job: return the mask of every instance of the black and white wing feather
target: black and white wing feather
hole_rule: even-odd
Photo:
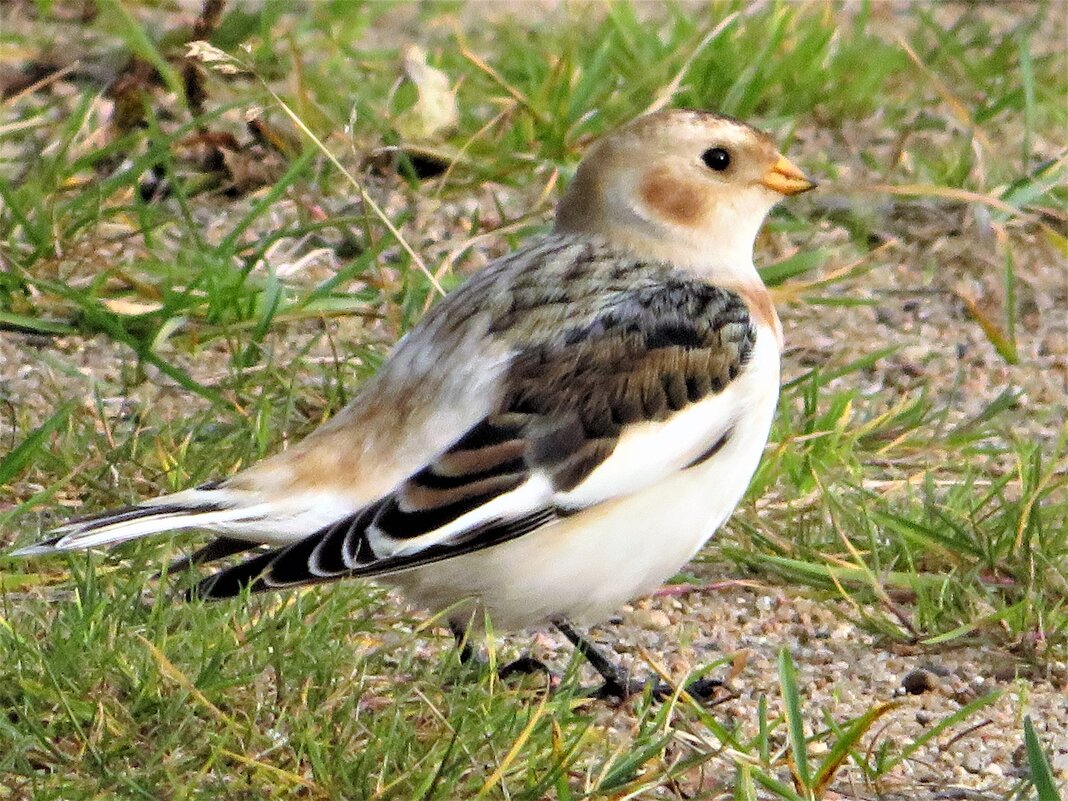
[[[491,325],[514,340],[490,412],[444,450],[376,502],[294,544],[264,554],[203,580],[193,594],[207,598],[230,597],[248,587],[253,591],[325,581],[348,576],[374,577],[400,572],[503,543],[603,501],[642,489],[713,454],[730,434],[739,404],[728,402],[731,384],[744,369],[754,347],[755,330],[742,298],[699,281],[657,272],[614,288],[603,283],[581,298],[569,297],[567,287],[584,286],[574,278],[559,284],[513,282],[510,300]]]

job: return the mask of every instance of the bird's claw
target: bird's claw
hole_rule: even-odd
[[[537,673],[543,673],[551,679],[555,678],[552,670],[542,661],[530,655],[524,655],[498,669],[498,679],[505,680],[517,675],[531,675]]]
[[[621,681],[613,680],[606,681],[594,691],[593,697],[604,700],[610,699],[624,701],[632,697],[643,694],[647,689],[651,689],[651,697],[658,701],[663,701],[675,694],[678,688],[668,683],[651,679],[646,681],[634,680]],[[685,688],[685,692],[703,704],[713,705],[726,699],[717,697],[724,684],[721,680],[702,678],[689,683]]]

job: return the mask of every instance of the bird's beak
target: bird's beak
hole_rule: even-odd
[[[818,185],[811,180],[796,166],[781,154],[774,165],[763,175],[761,182],[765,187],[784,195],[788,196],[811,190]]]

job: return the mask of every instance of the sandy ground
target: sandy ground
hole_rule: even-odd
[[[810,599],[786,588],[770,586],[740,587],[724,586],[643,600],[623,611],[621,625],[601,628],[599,640],[629,654],[647,652],[675,678],[727,654],[745,654],[745,665],[729,685],[735,696],[716,708],[717,719],[728,725],[740,722],[746,735],[754,735],[759,696],[778,699],[777,663],[779,648],[788,647],[793,655],[810,731],[824,729],[825,714],[840,722],[861,715],[878,701],[897,704],[863,741],[866,749],[875,750],[883,740],[899,745],[914,740],[946,716],[984,694],[999,689],[1001,698],[965,723],[934,738],[888,776],[878,789],[892,797],[899,792],[917,798],[950,798],[955,787],[982,793],[971,798],[1000,797],[1026,770],[1026,758],[1019,747],[1022,715],[1030,712],[1044,742],[1052,749],[1055,772],[1068,779],[1068,662],[1048,664],[1039,672],[1008,654],[980,644],[943,651],[906,647],[887,648],[849,621],[850,611],[844,604]],[[734,768],[726,755],[692,783],[710,789]],[[850,778],[835,784],[846,797],[867,797],[873,790],[847,771]],[[623,736],[633,722],[624,712],[604,716]]]

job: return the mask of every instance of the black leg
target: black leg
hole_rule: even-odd
[[[595,693],[596,697],[624,700],[634,695],[642,693],[650,684],[653,697],[662,700],[671,696],[675,690],[671,685],[661,682],[631,680],[621,666],[612,661],[566,619],[558,619],[552,623],[572,644],[576,649],[604,679],[604,684]],[[699,679],[687,685],[686,691],[700,701],[712,701],[723,683],[714,679]]]
[[[736,696],[732,693],[722,694],[725,686],[723,682],[717,679],[702,678],[693,681],[686,685],[685,691],[697,700],[709,705],[715,705]],[[665,686],[670,691],[662,697],[672,694],[674,689],[662,683],[657,686]]]
[[[467,628],[450,620],[449,627],[454,637],[459,653],[459,659],[461,663],[466,665],[477,659],[477,653],[470,643]]]
[[[575,648],[606,681],[597,693],[598,697],[614,697],[622,699],[642,690],[642,684],[635,687],[621,667],[613,662],[585,637],[567,620],[567,619],[561,618],[553,621],[553,625],[570,641]]]

